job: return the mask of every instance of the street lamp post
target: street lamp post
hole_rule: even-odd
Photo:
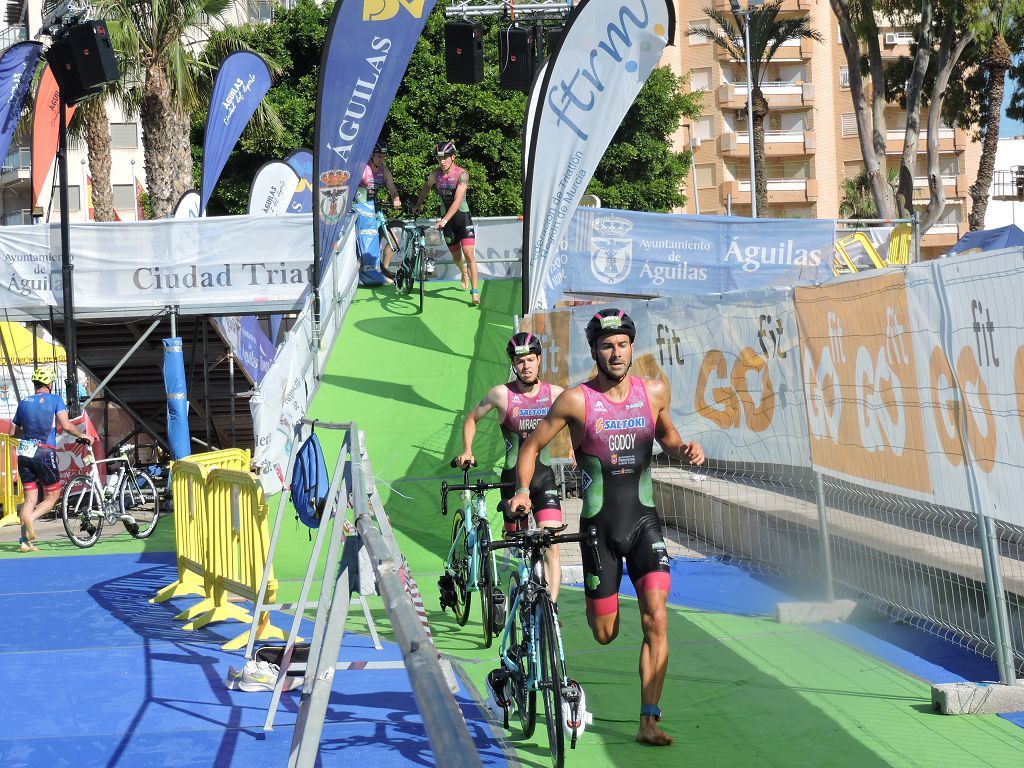
[[[698,188],[698,184],[696,176],[695,150],[700,147],[701,142],[700,138],[694,135],[692,123],[686,125],[689,132],[689,145],[691,156],[691,172],[693,180],[693,191],[694,195],[695,211],[697,215],[701,214]]]
[[[749,160],[750,186],[751,214],[752,218],[758,218],[756,195],[753,125],[753,89],[749,25],[751,8],[760,4],[762,0],[748,0],[747,7],[742,11],[745,21],[744,25],[746,74],[748,95],[748,138]],[[734,10],[736,7],[736,0],[734,0]]]

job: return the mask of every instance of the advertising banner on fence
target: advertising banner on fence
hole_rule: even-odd
[[[701,294],[769,287],[789,287],[801,282],[816,282],[831,277],[831,259],[834,237],[833,220],[759,219],[755,220],[718,216],[691,216],[580,208],[568,224],[562,247],[550,264],[554,273],[547,282],[547,301],[554,303],[565,293],[600,294],[613,293],[653,297],[695,293]]]
[[[535,309],[549,308],[544,282],[565,230],[599,162],[634,99],[675,33],[674,4],[662,0],[583,0],[571,10],[564,30],[562,43],[548,61],[539,96],[532,137],[524,146],[529,148],[524,206],[524,257],[529,268],[529,303]]]
[[[296,173],[298,180],[288,208],[288,213],[312,213],[312,193],[313,157],[311,150],[301,149],[293,152],[286,160]]]
[[[919,386],[922,361],[915,356],[914,335],[903,272],[887,272],[860,280],[849,279],[822,286],[796,289],[796,308],[799,321],[804,387],[813,466],[835,476],[857,482],[867,482],[885,490],[932,494]]]
[[[290,164],[283,161],[269,161],[260,168],[254,178],[250,192],[248,211],[250,215],[278,216],[287,213],[300,178]]]
[[[1019,253],[973,255],[964,259],[946,259],[913,266],[907,271],[907,288],[914,327],[913,346],[919,365],[919,387],[935,502],[972,511],[964,453],[964,442],[977,479],[981,506],[989,516],[1024,527],[1024,510],[1019,502],[1024,481],[1024,338],[1024,308],[1018,294],[1024,272]],[[966,416],[966,433],[960,420]]]
[[[0,58],[0,93],[7,96],[7,100],[0,100],[0,158],[6,158],[10,143],[20,118],[25,99],[33,78],[42,48],[41,43],[29,41],[14,44],[5,50]]]
[[[270,87],[272,79],[269,67],[259,55],[249,51],[235,51],[223,60],[218,71],[211,96],[204,139],[200,209],[204,215],[212,192],[233,148]]]
[[[653,359],[672,385],[672,421],[686,440],[699,440],[709,456],[725,461],[766,463],[810,467],[806,415],[804,407],[796,316],[790,289],[769,289],[740,292],[724,297],[704,296],[652,301],[647,305],[648,324],[645,330]]]
[[[362,173],[369,159],[423,27],[434,5],[434,0],[391,1],[377,5],[356,0],[338,0],[327,33],[320,66],[314,130],[314,244],[321,271],[339,240],[342,220],[348,211]]]
[[[36,207],[53,165],[58,145],[59,123],[59,90],[49,66],[46,64],[40,77],[33,108],[32,149],[32,185],[31,208]],[[66,110],[66,121],[70,123],[75,110],[75,105],[67,105]]]

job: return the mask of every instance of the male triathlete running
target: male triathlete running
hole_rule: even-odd
[[[91,436],[75,428],[68,418],[66,405],[60,396],[50,392],[56,377],[53,372],[44,368],[37,368],[30,377],[36,389],[34,394],[21,400],[14,415],[13,424],[17,428],[13,433],[21,437],[17,450],[18,471],[25,493],[25,500],[21,512],[20,552],[36,551],[34,521],[51,510],[60,495],[61,485],[56,455],[56,429],[57,423],[65,431],[79,438],[94,440]],[[42,494],[38,493],[41,484]]]
[[[431,188],[436,188],[445,209],[436,227],[442,231],[453,259],[460,271],[462,289],[469,287],[473,304],[479,304],[478,275],[475,257],[475,230],[466,196],[469,180],[469,173],[455,164],[456,148],[453,142],[448,141],[437,144],[436,150],[439,166],[428,174],[416,203],[412,209],[414,213],[418,213]],[[433,273],[433,261],[428,259],[426,272]]]
[[[618,595],[624,558],[637,593],[644,639],[640,654],[641,706],[637,742],[668,746],[673,740],[657,725],[662,713],[658,706],[666,674],[668,653],[666,601],[670,583],[669,562],[653,497],[650,468],[654,438],[670,454],[697,466],[704,461],[703,449],[697,442],[683,442],[670,419],[670,388],[660,380],[629,376],[636,330],[630,317],[616,308],[597,312],[586,325],[586,337],[598,370],[595,378],[565,391],[521,448],[517,465],[518,487],[530,486],[537,456],[564,426],[569,427],[576,458],[583,472],[583,505],[580,528],[594,526],[598,533],[597,558],[590,547],[582,547],[588,622],[598,643],[607,644],[616,638],[619,626]],[[528,493],[517,493],[509,502],[510,509],[530,508],[532,501]]]
[[[516,482],[515,468],[520,446],[547,413],[552,403],[563,391],[561,387],[540,381],[539,374],[542,350],[539,338],[531,333],[523,332],[513,335],[506,347],[506,352],[511,361],[515,381],[497,385],[491,388],[477,406],[466,415],[463,427],[464,450],[457,460],[460,467],[475,462],[472,447],[478,422],[493,410],[498,417],[505,444],[505,454],[501,482]],[[542,527],[559,527],[562,519],[560,499],[548,453],[546,449],[538,453],[533,476],[528,488],[537,524]],[[557,544],[546,551],[545,574],[552,601],[557,602],[561,573],[558,549]],[[505,515],[505,528],[508,532],[516,529],[519,520]],[[509,499],[514,495],[511,489],[502,488],[502,499]]]

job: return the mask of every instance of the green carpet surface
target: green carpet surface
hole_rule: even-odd
[[[567,588],[560,601],[569,671],[584,687],[595,722],[566,761],[575,766],[642,766],[655,759],[675,766],[707,761],[722,766],[1020,766],[1024,731],[996,716],[946,717],[931,712],[929,685],[809,627],[780,626],[771,620],[670,608],[670,667],[663,701],[663,728],[677,739],[674,746],[661,750],[634,744],[639,707],[637,660],[641,637],[636,602],[624,598],[621,636],[610,646],[597,646],[587,630],[582,592]],[[425,312],[415,315],[412,301],[396,298],[389,289],[359,292],[337,341],[309,415],[316,419],[356,422],[363,431],[384,504],[421,588],[438,648],[456,662],[478,689],[497,662],[497,646],[484,650],[475,603],[468,626],[459,629],[450,613],[439,612],[436,583],[450,538],[450,519],[439,514],[439,480],[459,478],[447,464],[460,451],[462,416],[494,384],[506,380],[509,367],[503,350],[520,304],[519,283],[494,281],[482,284],[482,308],[470,307],[467,294],[451,283],[429,284]],[[310,548],[307,531],[294,527],[290,512],[285,524],[288,547],[274,562],[280,576],[300,576]],[[541,725],[532,740],[522,740],[515,716],[506,737],[524,766],[550,765]],[[495,417],[481,423],[474,446],[483,476],[496,468],[502,443]],[[338,442],[329,432],[319,433],[330,465]],[[388,622],[378,600],[371,602],[376,623],[386,631]],[[497,531],[496,495],[490,506]],[[355,610],[349,626],[360,629]]]

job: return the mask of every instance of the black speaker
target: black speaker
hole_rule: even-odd
[[[499,83],[501,88],[528,92],[533,81],[535,53],[533,35],[529,30],[518,27],[509,27],[505,29],[499,29]]]
[[[470,84],[478,84],[483,81],[484,73],[483,50],[483,31],[481,25],[464,21],[446,22],[444,29],[446,78],[449,83]]]
[[[73,27],[47,50],[46,57],[65,103],[74,104],[101,91],[103,84],[119,79],[120,74],[116,57],[109,38],[106,21],[91,21]]]
[[[564,37],[565,31],[563,27],[549,27],[546,32],[546,55],[550,57],[557,49]]]

